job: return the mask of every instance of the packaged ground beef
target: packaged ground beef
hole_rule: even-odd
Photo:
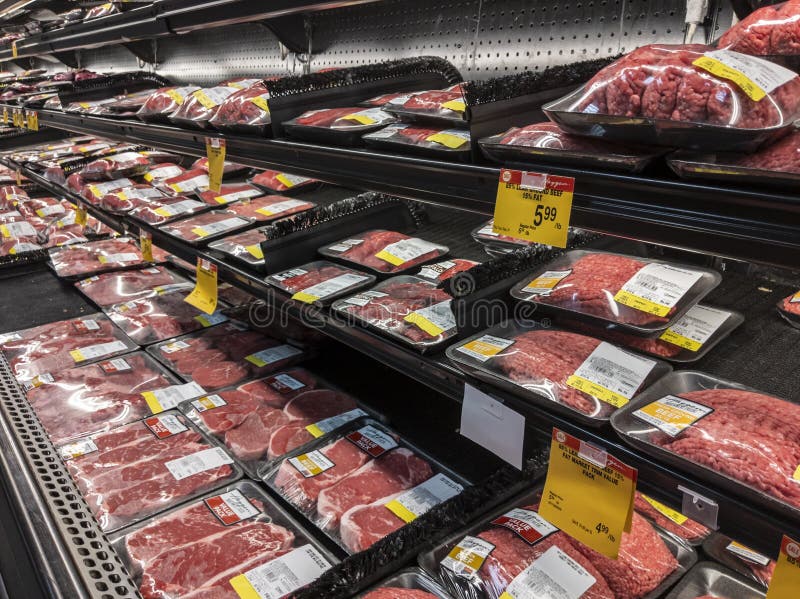
[[[634,502],[634,510],[665,531],[678,537],[693,546],[700,545],[712,532],[709,528],[687,517],[675,510],[647,495],[636,491]]]
[[[78,444],[62,446],[57,448],[71,475],[104,532],[110,532],[144,519],[158,512],[179,504],[214,489],[231,483],[241,476],[241,471],[224,449],[207,439],[184,417],[177,412],[169,411],[88,437]]]
[[[427,126],[403,124],[392,124],[377,131],[365,134],[362,138],[367,146],[376,148],[402,152],[407,151],[413,153],[451,160],[468,161],[471,153],[471,143],[470,133],[468,129],[440,128]]]
[[[800,508],[800,491],[795,476],[800,460],[800,434],[794,424],[800,416],[800,406],[733,382],[729,382],[700,372],[681,371],[672,373],[651,387],[612,418],[612,425],[624,440],[649,454],[703,478],[729,492],[770,508],[793,514]]]
[[[758,56],[785,55],[800,55],[800,3],[795,0],[791,1],[762,7],[754,11],[747,16],[722,35],[718,42],[718,47]]]
[[[265,83],[258,83],[235,93],[224,100],[214,116],[210,119],[209,124],[215,128],[225,131],[264,134],[269,130],[271,123],[271,115],[269,107],[269,93]]]
[[[720,563],[757,585],[760,591],[767,589],[770,583],[775,569],[776,563],[773,559],[752,549],[748,546],[718,532],[712,532],[703,543],[702,547],[705,554],[715,561]]]
[[[161,266],[153,266],[140,269],[112,272],[97,275],[83,279],[75,283],[75,287],[90,300],[102,308],[108,306],[150,296],[166,289],[170,289],[180,285],[190,288],[193,284],[178,274]]]
[[[216,210],[181,219],[161,226],[161,230],[170,235],[193,245],[197,245],[235,232],[250,227],[255,221],[251,219],[238,216],[233,211],[223,210]]]
[[[569,132],[613,139],[716,151],[752,151],[792,125],[800,113],[800,78],[792,71],[772,62],[729,50],[699,45],[648,45],[639,48],[602,70],[580,89],[544,107],[546,115]],[[741,84],[718,73],[739,72],[738,80],[746,82],[749,77],[762,82],[761,87]]]
[[[399,232],[384,230],[370,230],[357,235],[320,248],[319,253],[327,257],[365,267],[374,272],[398,274],[447,254],[449,250],[446,246],[437,244],[418,238],[414,238]]]
[[[596,167],[635,172],[640,171],[663,151],[651,148],[639,148],[612,143],[601,139],[572,135],[563,131],[555,122],[543,122],[521,127],[513,127],[503,133],[478,140],[484,154],[491,160],[502,163],[509,161],[538,163],[568,164],[580,167]]]
[[[699,267],[686,267],[655,260],[598,251],[573,250],[547,264],[533,275],[525,278],[512,289],[511,294],[514,298],[535,303],[585,321],[602,323],[642,336],[651,336],[668,328],[692,306],[720,283],[722,277],[715,271]]]
[[[546,409],[560,412],[575,420],[597,427],[607,422],[611,414],[628,403],[639,393],[672,369],[666,363],[629,352],[595,338],[552,327],[546,328],[540,325],[523,326],[510,321],[487,330],[448,348],[447,355],[462,371],[493,383]]]
[[[371,419],[360,419],[350,423],[336,432],[289,452],[272,467],[266,470],[262,477],[270,488],[291,504],[331,539],[351,554],[365,550],[384,537],[406,525],[407,521],[397,514],[406,509],[418,516],[437,504],[460,493],[469,483],[402,438],[394,431]],[[410,497],[428,493],[431,500],[424,505],[410,501]]]
[[[200,89],[186,96],[182,104],[172,113],[168,116],[169,120],[175,124],[197,128],[206,128],[210,119],[215,115],[219,107],[226,98],[238,91],[235,87],[223,86]]]
[[[269,192],[274,192],[281,193],[292,190],[292,192],[304,190],[312,189],[318,186],[320,182],[314,179],[271,170],[265,170],[252,177],[248,182]]]
[[[372,285],[376,279],[374,275],[370,275],[344,266],[325,261],[316,261],[271,275],[266,278],[267,283],[290,295],[294,300],[317,305],[328,305],[337,298],[345,295],[349,295],[359,289]]]
[[[400,571],[370,588],[366,591],[356,596],[356,599],[450,599],[450,595],[433,579],[418,568],[409,568]]]
[[[427,351],[458,335],[457,321],[451,307],[452,299],[450,295],[437,287],[437,283],[418,277],[400,275],[382,282],[370,289],[336,301],[332,309],[352,324],[364,324],[382,333],[422,351]]]
[[[261,248],[261,242],[267,240],[261,229],[252,229],[247,231],[224,237],[216,241],[212,241],[208,247],[213,250],[242,262],[247,266],[254,267],[260,267],[265,264],[263,252]]]
[[[783,299],[778,305],[778,310],[782,317],[793,326],[800,329],[800,291]]]
[[[379,108],[348,107],[308,111],[300,116],[285,122],[283,126],[289,135],[301,139],[325,143],[345,145],[360,145],[362,135],[379,129],[397,121],[393,116]]]
[[[538,597],[539,584],[564,584],[568,581],[574,597],[585,599],[640,599],[660,596],[682,576],[697,560],[696,552],[687,544],[653,526],[635,512],[630,532],[623,533],[618,558],[611,560],[562,532],[538,514],[540,489],[518,497],[479,522],[446,538],[433,549],[422,554],[419,560],[424,570],[441,581],[452,596],[459,599],[481,598],[486,599]]]
[[[310,535],[254,482],[245,480],[222,488],[119,532],[110,539],[134,579],[143,599],[179,599],[183,597],[200,597],[223,599],[240,597],[233,586],[237,580],[268,580],[289,593],[313,581],[338,560]]]
[[[287,453],[312,441],[330,434],[353,420],[367,416],[362,404],[350,396],[332,387],[322,379],[305,370],[296,368],[194,400],[183,404],[181,410],[204,431],[222,442],[250,476],[258,478],[259,472],[268,467]]]

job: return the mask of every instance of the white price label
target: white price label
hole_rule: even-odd
[[[252,188],[248,189],[229,193],[228,194],[215,196],[214,199],[217,203],[222,204],[231,203],[243,199],[251,198],[263,195],[263,192],[258,189]]]
[[[577,562],[558,547],[553,546],[546,551],[511,582],[504,593],[513,599],[578,599],[590,588],[595,584],[596,579]]]
[[[378,291],[366,291],[343,300],[346,303],[362,307],[368,305],[372,300],[377,298],[386,297],[388,294]]]
[[[633,412],[633,416],[654,426],[670,436],[676,436],[702,418],[713,412],[712,408],[700,404],[674,395],[668,395]]]
[[[288,461],[292,466],[306,478],[311,478],[333,467],[335,463],[329,459],[320,451],[315,450],[295,457],[289,458]]]
[[[661,335],[661,339],[693,351],[698,351],[731,316],[731,312],[701,305],[695,305],[681,318]]]
[[[217,311],[209,315],[207,314],[201,314],[193,318],[205,327],[208,327],[228,321],[228,317],[223,314],[219,311]]]
[[[44,218],[55,215],[63,214],[66,212],[66,208],[60,204],[53,204],[40,209],[36,210],[36,213],[39,217]]]
[[[98,451],[98,448],[92,439],[83,439],[60,447],[59,451],[61,458],[65,461],[77,458],[84,455]]]
[[[796,76],[795,72],[770,61],[746,54],[724,49],[704,53],[704,55],[718,61],[742,74],[767,94],[790,81]]]
[[[466,383],[462,407],[460,433],[498,456],[518,469],[522,470],[525,424],[525,416],[509,408],[493,398]]]
[[[167,204],[155,209],[155,213],[164,217],[170,217],[198,210],[207,207],[204,203],[194,200],[182,200],[171,204]]]
[[[370,139],[383,139],[390,138],[394,136],[400,131],[408,128],[408,125],[397,124],[393,124],[376,131],[372,132],[364,136],[365,138]]]
[[[733,540],[726,548],[726,550],[750,562],[758,564],[765,567],[771,560],[767,557]]]
[[[93,194],[99,197],[108,193],[114,191],[135,185],[135,182],[127,178],[119,179],[107,182],[90,185],[87,187]]]
[[[223,525],[228,526],[256,516],[262,512],[244,496],[240,490],[235,489],[226,493],[210,497],[204,500],[205,504],[222,523]]]
[[[179,193],[191,192],[197,190],[206,190],[209,186],[209,178],[207,174],[202,174],[182,181],[169,184],[169,187],[173,190]]]
[[[367,415],[363,410],[357,408],[347,412],[327,418],[305,427],[315,438],[319,438],[332,431],[342,426],[347,423]]]
[[[310,583],[331,567],[330,563],[317,549],[310,545],[304,545],[234,578],[230,582],[239,597],[245,599],[251,599],[255,597],[262,599],[280,599],[290,594],[294,591]]]
[[[107,356],[114,353],[125,351],[128,349],[122,341],[117,340],[112,342],[92,345],[70,351],[70,355],[76,363]]]
[[[363,243],[363,239],[348,239],[339,242],[336,244],[329,246],[327,250],[339,253],[348,251],[354,247],[359,245]]]
[[[290,345],[280,345],[280,346],[269,348],[247,356],[245,360],[253,364],[258,367],[262,367],[301,354],[302,350]]]
[[[702,278],[703,273],[680,268],[666,264],[650,263],[644,266],[625,283],[616,295],[614,299],[631,307],[664,316],[680,301],[694,284]],[[633,301],[626,301],[626,296],[633,296]],[[637,299],[644,300],[644,306],[640,305]]]
[[[227,402],[220,396],[216,394],[205,396],[191,402],[191,405],[200,413],[213,409],[227,405]]]
[[[396,266],[398,266],[424,255],[439,250],[439,246],[421,239],[415,238],[401,240],[388,245],[381,251],[376,254],[377,257]]]
[[[157,180],[172,178],[178,176],[184,171],[180,166],[169,166],[153,167],[148,173],[144,175],[144,179],[149,182]]]
[[[280,201],[258,209],[255,211],[266,216],[275,216],[291,210],[309,205],[307,202],[299,200],[293,200]]]
[[[440,276],[452,268],[456,266],[456,263],[452,261],[444,261],[434,264],[423,266],[417,274],[417,276],[435,281],[438,281]]]
[[[349,288],[369,280],[369,276],[353,273],[347,273],[324,281],[305,289],[300,292],[304,297],[311,298],[315,298],[311,301],[314,301],[325,298],[341,292]]]
[[[452,300],[449,299],[442,302],[412,312],[405,317],[404,320],[415,325],[433,337],[436,337],[456,328],[457,324],[456,319],[451,307]]]
[[[446,569],[463,578],[469,579],[473,578],[480,569],[484,562],[491,552],[495,549],[495,545],[479,537],[466,536],[459,542],[441,562],[441,566]]]
[[[523,292],[538,295],[546,295],[552,292],[555,287],[565,278],[571,274],[571,270],[563,271],[547,271],[538,276],[527,284],[522,290]]]
[[[224,450],[218,447],[205,449],[183,457],[166,462],[165,466],[176,480],[181,480],[199,473],[218,468],[224,465],[231,464],[233,461]]]
[[[368,425],[350,433],[344,437],[375,459],[385,453],[397,447],[398,443],[392,436],[370,425]]]
[[[100,262],[105,264],[110,263],[115,263],[136,262],[142,259],[140,255],[132,252],[120,253],[104,255],[99,256],[98,259]]]
[[[24,221],[18,222],[8,223],[4,225],[0,225],[0,231],[4,237],[9,238],[32,237],[36,237],[37,233],[35,228],[29,223]]]
[[[514,341],[489,335],[484,335],[479,338],[464,344],[455,349],[481,362],[485,362],[509,347],[514,344]]]
[[[151,410],[155,414],[172,408],[187,400],[198,397],[205,394],[205,390],[198,384],[194,382],[190,383],[175,385],[152,391],[143,392],[142,394]]]
[[[439,473],[417,486],[401,494],[386,504],[387,508],[400,518],[406,522],[410,522],[446,500],[457,495],[463,491],[463,486],[443,474]]]
[[[161,346],[160,351],[163,353],[169,354],[190,347],[190,344],[184,341],[177,341]]]
[[[222,233],[230,230],[249,225],[248,221],[239,217],[232,217],[219,221],[202,225],[191,230],[199,237],[205,237]]]

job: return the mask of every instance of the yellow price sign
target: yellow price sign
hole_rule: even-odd
[[[185,299],[185,301],[202,311],[208,314],[212,314],[216,311],[218,300],[218,285],[217,266],[202,258],[198,258],[197,262],[196,277],[196,284],[193,290]]]
[[[153,252],[152,247],[152,234],[144,230],[140,230],[140,241],[141,253],[144,260],[148,262],[154,262]]]
[[[17,40],[13,40],[11,48],[12,52],[12,58],[17,58],[18,56]]]
[[[206,137],[206,149],[208,164],[209,188],[214,191],[219,192],[222,184],[224,166],[226,151],[226,143],[225,139]]]
[[[88,217],[86,208],[81,204],[79,204],[76,209],[75,223],[82,226],[86,226]]]
[[[39,131],[38,117],[38,113],[34,111],[29,111],[27,114],[27,128],[32,131]]]
[[[9,124],[9,116],[8,109],[7,107],[3,107],[3,108],[2,118],[4,126]]]
[[[623,532],[630,530],[637,477],[637,470],[623,463],[604,451],[558,429],[553,429],[549,466],[539,511],[542,517],[563,531],[591,548],[612,559],[617,559]]]
[[[800,543],[784,535],[781,543],[781,547],[774,572],[767,593],[766,599],[796,599],[800,588]]]
[[[575,178],[506,169],[502,169],[498,186],[494,216],[493,232],[526,241],[566,248],[575,184]]]

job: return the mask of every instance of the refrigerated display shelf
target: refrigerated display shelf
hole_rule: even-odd
[[[544,172],[577,178],[571,225],[607,234],[722,256],[792,268],[800,262],[800,197],[793,193],[709,183],[681,181],[666,173],[657,175],[638,175],[542,165]],[[398,155],[363,149],[329,147],[291,140],[227,135],[124,120],[39,110],[39,123],[76,133],[97,135],[151,146],[194,156],[206,156],[205,135],[227,138],[227,159],[255,167],[283,170],[350,187],[384,192],[445,206],[489,215],[493,213],[500,167],[481,164],[461,164],[407,155]],[[535,167],[516,165],[529,171]]]

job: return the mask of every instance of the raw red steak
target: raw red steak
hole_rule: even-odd
[[[293,399],[285,406],[284,411],[288,418],[295,420],[308,420],[315,422],[356,409],[357,405],[351,396],[328,389],[319,389],[305,392]]]
[[[385,506],[396,496],[384,497],[370,504],[352,507],[341,516],[340,535],[343,543],[350,551],[354,553],[366,550],[378,541],[406,525],[405,521],[401,519]]]
[[[206,389],[212,390],[233,385],[247,378],[249,371],[247,367],[239,363],[228,361],[224,361],[213,364],[199,366],[191,371],[191,375],[193,380]]]
[[[395,493],[412,488],[430,478],[433,474],[430,464],[406,448],[397,448],[367,463],[338,482],[322,490],[319,495],[317,505],[317,514],[326,523],[326,527],[335,529],[338,525],[341,517],[346,511],[355,506],[368,504]]]
[[[652,437],[652,442],[671,452],[739,481],[795,507],[800,507],[800,488],[793,476],[800,461],[800,432],[794,424],[800,420],[800,406],[756,392],[722,388],[695,391],[679,394],[683,398],[713,408],[713,412],[686,429],[677,438],[658,433]]]
[[[562,131],[556,123],[550,122],[534,123],[521,128],[513,128],[507,131],[499,143],[503,145],[516,146],[572,152],[595,154],[614,154],[623,151],[630,154],[630,151],[600,139],[584,137],[569,134]]]
[[[290,502],[302,509],[312,509],[321,491],[335,484],[367,462],[369,456],[346,439],[340,439],[323,447],[319,451],[334,463],[333,467],[315,476],[306,478],[287,460],[282,463],[274,480],[275,486],[280,489]]]
[[[459,89],[453,90],[436,90],[423,92],[414,94],[402,105],[405,110],[429,114],[451,113],[458,112],[442,107],[442,104],[455,101],[464,101],[463,92]]]
[[[235,87],[221,86],[201,89],[188,95],[179,108],[168,116],[171,121],[180,125],[188,125],[201,128],[205,128],[208,122],[216,113],[221,103],[229,96],[237,91]]]
[[[372,591],[363,596],[363,599],[436,599],[437,596],[422,590],[397,587],[382,587]]]
[[[311,420],[299,420],[293,421],[274,430],[270,438],[267,455],[268,459],[272,460],[285,454],[308,442],[312,441],[315,437],[305,428],[315,422]]]
[[[146,121],[153,120],[166,120],[167,116],[176,110],[183,102],[187,96],[200,89],[197,85],[187,87],[166,87],[155,90],[137,113],[138,118]]]
[[[281,426],[287,423],[289,419],[283,411],[273,408],[261,407],[258,411],[248,414],[239,426],[225,433],[225,443],[237,457],[244,461],[253,461],[258,460],[266,456],[269,446],[269,441],[274,431]]]
[[[331,127],[333,123],[342,117],[365,110],[364,108],[352,107],[346,107],[342,108],[337,108],[314,110],[307,112],[295,119],[296,124],[301,125],[317,127]]]
[[[228,210],[219,210],[196,215],[167,224],[160,228],[167,233],[182,240],[196,242],[206,238],[236,231],[250,226],[251,221],[243,218]]]
[[[51,251],[51,261],[58,277],[71,277],[83,275],[87,276],[99,272],[115,270],[122,268],[146,264],[137,246],[128,238],[87,242],[82,244],[68,246],[55,251]]]
[[[283,408],[288,401],[299,394],[315,388],[319,385],[319,381],[308,371],[301,369],[292,369],[267,378],[249,382],[239,387],[240,390],[249,394],[271,407]]]
[[[236,175],[244,173],[251,170],[248,166],[228,161],[224,161],[223,166],[223,174],[228,175]],[[191,169],[196,170],[200,170],[208,172],[208,159],[205,157],[199,158],[191,165]]]
[[[151,293],[155,287],[188,282],[184,279],[160,266],[148,268],[108,273],[102,274],[77,282],[76,287],[93,302],[102,307],[133,300]]]

